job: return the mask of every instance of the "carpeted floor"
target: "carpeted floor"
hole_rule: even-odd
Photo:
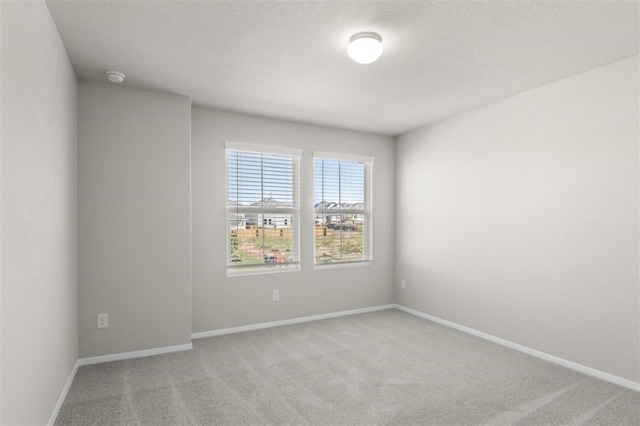
[[[263,425],[377,425],[479,425],[640,425],[640,393],[602,381],[396,310],[371,313],[196,340],[192,351],[80,367],[55,424],[60,425]]]

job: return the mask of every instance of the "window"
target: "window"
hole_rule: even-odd
[[[314,164],[314,198],[315,220],[315,262],[316,266],[370,262],[372,258],[371,231],[372,227],[372,215],[371,188],[373,158],[352,158],[338,154],[315,153]]]
[[[275,148],[249,146],[241,144],[226,143],[227,177],[227,275],[234,275],[299,269],[299,189],[299,151]]]

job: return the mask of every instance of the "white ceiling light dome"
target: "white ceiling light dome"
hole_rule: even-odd
[[[360,64],[368,64],[373,62],[379,58],[383,51],[382,39],[379,34],[372,32],[360,32],[351,36],[347,52],[351,59]]]

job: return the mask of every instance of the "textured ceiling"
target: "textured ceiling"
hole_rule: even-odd
[[[443,118],[586,70],[639,54],[639,1],[398,1],[318,1],[178,0],[134,1],[112,0],[50,0],[46,1],[80,80],[106,82],[105,71],[113,69],[128,75],[124,85],[190,96],[194,104],[260,115],[395,135]],[[382,35],[385,51],[379,60],[369,65],[356,64],[345,55],[348,38],[357,31],[375,31]]]

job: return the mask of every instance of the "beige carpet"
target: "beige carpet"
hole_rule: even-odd
[[[640,425],[640,393],[593,378],[396,310],[371,313],[196,340],[192,351],[80,367],[55,425],[241,425],[287,425],[480,425]]]

